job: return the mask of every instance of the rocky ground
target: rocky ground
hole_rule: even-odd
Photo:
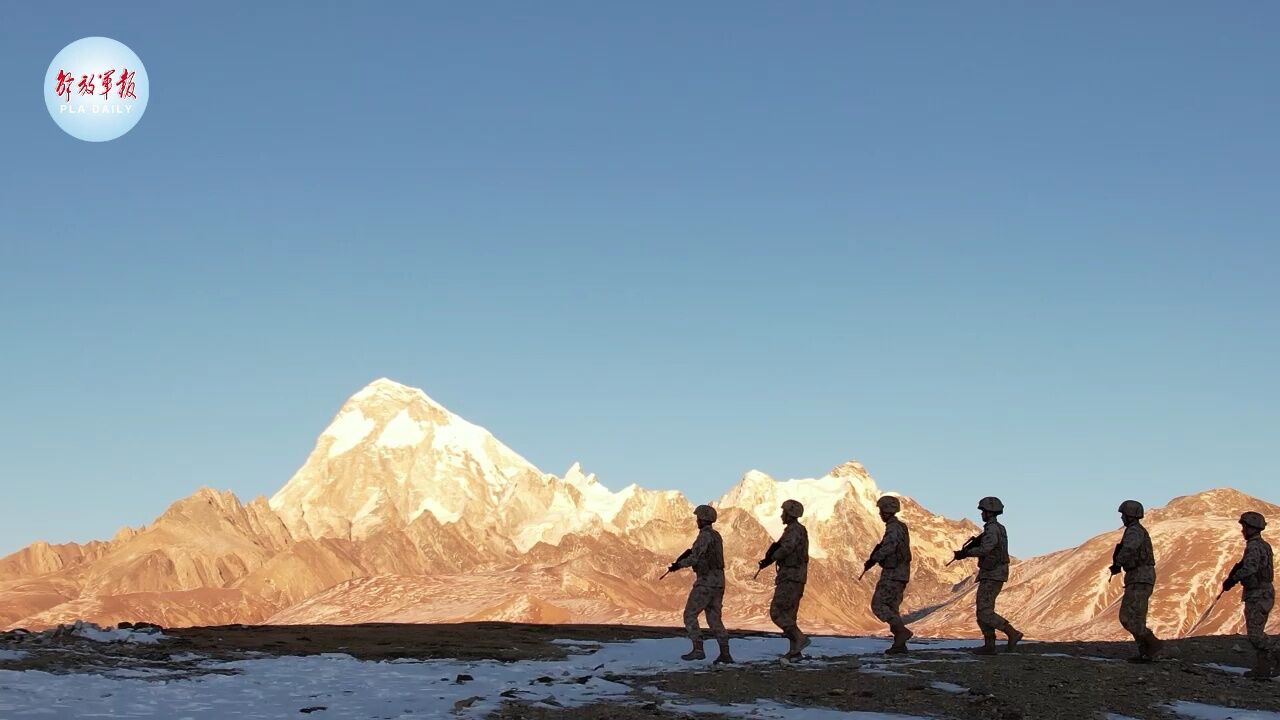
[[[209,676],[248,672],[240,661],[342,653],[360,660],[396,662],[384,667],[476,667],[475,674],[502,672],[517,673],[520,667],[566,667],[565,677],[536,677],[502,685],[482,686],[485,678],[475,678],[474,695],[437,695],[449,715],[515,720],[516,718],[681,718],[696,714],[703,717],[804,717],[797,712],[834,711],[827,718],[855,718],[851,711],[958,720],[1074,720],[1107,717],[1109,713],[1139,719],[1195,717],[1177,714],[1168,708],[1178,701],[1280,713],[1280,684],[1248,680],[1238,674],[1253,661],[1247,642],[1239,636],[1204,637],[1168,643],[1166,658],[1148,665],[1125,662],[1133,646],[1122,643],[1026,643],[1014,652],[981,659],[950,643],[921,643],[909,656],[883,656],[878,652],[887,642],[824,638],[814,643],[817,657],[787,664],[770,657],[786,642],[742,634],[735,637],[745,663],[725,668],[682,662],[677,657],[685,648],[672,629],[627,626],[538,626],[484,622],[458,625],[241,626],[164,630],[164,640],[154,644],[103,642],[72,634],[0,634],[0,671],[31,671],[56,675],[92,674],[131,681],[207,680]],[[554,686],[572,684],[615,688],[596,700],[590,693],[567,696]],[[636,653],[657,653],[649,665],[618,662],[620,647],[636,647]],[[433,717],[431,708],[368,717]],[[333,703],[322,698],[323,692],[308,695],[324,713]],[[5,689],[29,673],[4,673]],[[599,643],[632,643],[616,647],[610,661]],[[463,675],[447,677],[450,686],[464,685]],[[1236,717],[1280,718],[1280,714],[1236,715]]]

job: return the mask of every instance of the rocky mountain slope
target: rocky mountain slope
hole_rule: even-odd
[[[110,541],[59,545],[38,542],[0,560],[0,627],[42,627],[77,618],[103,622],[149,620],[170,626],[239,623],[435,622],[476,620],[676,624],[691,577],[687,570],[657,581],[662,569],[693,539],[692,503],[680,493],[630,486],[614,493],[575,464],[562,476],[544,473],[483,429],[452,413],[416,389],[383,379],[369,384],[343,404],[298,472],[271,498],[243,504],[231,493],[202,488],[141,529],[124,528]],[[823,632],[867,632],[882,628],[866,608],[877,571],[858,581],[862,561],[883,531],[874,502],[882,493],[863,465],[851,460],[819,478],[783,480],[750,470],[718,500],[731,591],[725,607],[727,623],[741,628],[767,628],[772,568],[754,579],[755,562],[780,531],[779,506],[788,497],[805,503],[813,558],[803,611],[805,626]],[[1233,630],[1239,625],[1238,603],[1223,601],[1197,626],[1223,572],[1240,550],[1234,518],[1244,506],[1279,509],[1233,491],[1221,490],[1177,500],[1149,517],[1161,566],[1161,585],[1153,602],[1153,624],[1166,635]],[[1108,583],[1104,573],[1118,530],[1071,549],[1018,564],[1001,604],[1036,637],[1119,638],[1115,615],[1120,583]],[[944,567],[953,549],[978,530],[972,522],[943,519],[904,497],[904,517],[911,526],[916,561],[906,606],[918,616],[918,633],[972,635],[971,563]]]

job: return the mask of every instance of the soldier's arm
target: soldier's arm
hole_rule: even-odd
[[[1241,581],[1254,575],[1259,571],[1263,558],[1263,553],[1251,545],[1247,546],[1239,568],[1231,575],[1231,579],[1237,581]]]
[[[887,528],[884,536],[877,550],[873,551],[870,560],[877,563],[889,558],[894,557],[902,540],[896,526],[892,525]]]
[[[775,562],[781,562],[796,551],[798,544],[798,533],[791,530],[789,525],[784,531],[778,542],[778,546],[773,556]]]
[[[1127,567],[1132,565],[1142,544],[1141,534],[1135,527],[1126,528],[1113,556],[1113,564]]]
[[[680,567],[693,567],[703,559],[710,545],[710,539],[709,534],[700,532],[695,541],[690,549],[690,554],[685,558],[675,563]]]
[[[996,532],[984,529],[978,543],[969,548],[966,552],[966,556],[971,557],[985,557],[996,549],[999,540]]]

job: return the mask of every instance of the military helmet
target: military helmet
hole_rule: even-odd
[[[1003,513],[1004,509],[1004,505],[999,498],[992,496],[981,498],[977,506],[979,510],[991,512],[998,514]]]
[[[1133,500],[1126,500],[1121,503],[1117,511],[1125,516],[1142,519],[1145,513],[1143,505],[1139,501]]]
[[[1260,530],[1264,530],[1266,526],[1266,522],[1264,517],[1259,512],[1249,511],[1242,514],[1239,521],[1242,525],[1248,526]]]
[[[718,515],[716,509],[709,505],[698,505],[694,510],[694,514],[697,519],[713,523],[716,522]]]
[[[880,510],[891,514],[895,514],[901,511],[901,505],[900,500],[895,496],[887,495],[880,497],[876,504]]]
[[[790,499],[783,502],[781,506],[782,511],[793,517],[798,518],[803,516],[804,508],[800,502],[793,499]]]

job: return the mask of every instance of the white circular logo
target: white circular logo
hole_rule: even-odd
[[[48,110],[54,120],[65,132],[81,140],[99,142],[116,139],[131,130],[140,120],[149,99],[149,80],[142,62],[130,48],[115,40],[103,37],[87,37],[69,44],[56,55],[48,69],[43,90]]]

